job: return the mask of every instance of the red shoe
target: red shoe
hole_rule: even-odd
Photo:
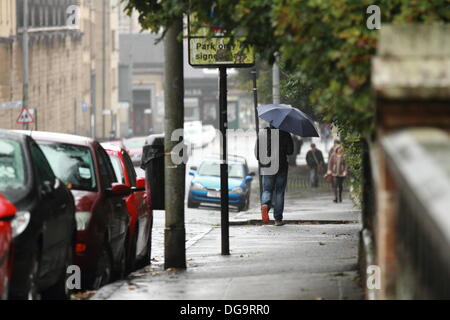
[[[268,224],[270,222],[269,213],[269,207],[266,203],[264,206],[263,204],[261,210],[262,216],[262,220],[264,224]]]

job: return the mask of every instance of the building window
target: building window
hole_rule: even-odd
[[[78,0],[34,0],[32,1],[28,0],[29,23],[29,27],[35,28],[52,27],[65,27],[66,21],[66,11],[69,6],[74,5],[79,5],[80,1]],[[22,28],[24,24],[23,9],[23,4],[24,0],[16,0],[17,16],[17,24],[18,28]]]

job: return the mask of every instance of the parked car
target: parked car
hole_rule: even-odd
[[[110,157],[118,181],[126,185],[135,191],[126,198],[127,209],[130,216],[130,223],[128,235],[127,252],[127,270],[130,272],[138,268],[149,264],[151,252],[151,234],[153,222],[153,213],[151,207],[149,194],[150,190],[145,191],[146,182],[144,177],[138,178],[135,169],[129,156],[125,149],[106,143],[102,145]]]
[[[9,280],[11,276],[12,266],[12,231],[11,222],[14,218],[16,213],[16,207],[0,194],[0,300],[7,300],[8,294]]]
[[[189,174],[193,176],[188,195],[188,208],[197,208],[203,203],[215,203],[217,204],[221,202],[220,175],[220,158],[213,157],[202,161],[199,167],[191,167]],[[230,156],[228,163],[229,204],[236,207],[239,211],[248,210],[250,201],[251,183],[255,174],[249,171],[248,166],[245,159],[237,156]]]
[[[69,298],[69,292],[66,286],[67,267],[73,263],[73,253],[75,233],[75,213],[74,198],[66,186],[55,175],[40,147],[33,139],[26,135],[15,132],[0,130],[0,191],[17,209],[16,217],[12,220],[14,241],[13,262],[14,266],[12,271],[9,294],[11,299],[36,299],[40,297],[47,299],[64,299]]]
[[[122,140],[114,140],[106,142],[111,145],[113,145],[121,148],[125,148],[125,147]]]
[[[146,137],[132,137],[134,138],[125,139],[123,140],[123,144],[125,148],[129,154],[131,158],[132,162],[134,166],[140,166],[142,157],[143,150],[144,144],[145,146]]]
[[[204,133],[202,129],[202,122],[200,121],[188,121],[184,123],[184,139],[187,144],[193,148],[200,148],[206,145],[207,143],[204,137]]]
[[[117,182],[115,173],[108,155],[101,145],[93,139],[73,135],[34,131],[29,133],[41,147],[55,173],[70,189],[75,199],[77,233],[75,251],[75,264],[81,268],[82,282],[82,289],[96,289],[108,283],[113,279],[122,277],[125,272],[126,264],[125,242],[129,228],[129,217],[124,199],[132,192],[129,186]]]
[[[207,145],[211,143],[215,140],[217,133],[215,128],[211,125],[203,125],[202,130],[202,137],[203,145]]]

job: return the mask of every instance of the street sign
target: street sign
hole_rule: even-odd
[[[200,67],[204,68],[213,67],[231,67],[235,68],[244,67],[249,67],[253,66],[255,61],[254,48],[250,46],[245,48],[243,45],[244,38],[236,37],[233,42],[230,37],[224,37],[219,27],[206,25],[195,30],[193,26],[196,21],[195,16],[189,14],[188,31],[188,44],[189,64],[194,67]],[[208,35],[210,31],[214,32],[213,36]]]
[[[16,123],[21,124],[29,124],[34,122],[34,120],[29,109],[26,107],[22,107],[21,111],[18,118],[17,117]]]
[[[9,110],[21,108],[23,104],[22,101],[12,101],[8,102],[0,103],[0,109]]]
[[[192,67],[211,68],[219,68],[219,127],[223,138],[220,142],[221,155],[220,174],[221,223],[221,233],[222,255],[229,255],[229,203],[227,139],[228,120],[227,109],[227,68],[235,68],[252,67],[255,63],[254,47],[243,45],[245,39],[236,35],[233,40],[229,37],[225,37],[220,26],[200,22],[195,15],[191,14],[188,17],[188,47],[189,63]],[[215,15],[213,11],[210,15]]]

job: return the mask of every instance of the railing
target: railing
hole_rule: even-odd
[[[395,250],[394,254],[396,258],[395,283],[395,299],[450,299],[450,145],[450,133],[438,129],[420,128],[403,130],[385,136],[381,142],[382,152],[385,156],[387,161],[387,172],[392,177],[396,202],[391,204],[395,207],[395,246],[389,250]]]

